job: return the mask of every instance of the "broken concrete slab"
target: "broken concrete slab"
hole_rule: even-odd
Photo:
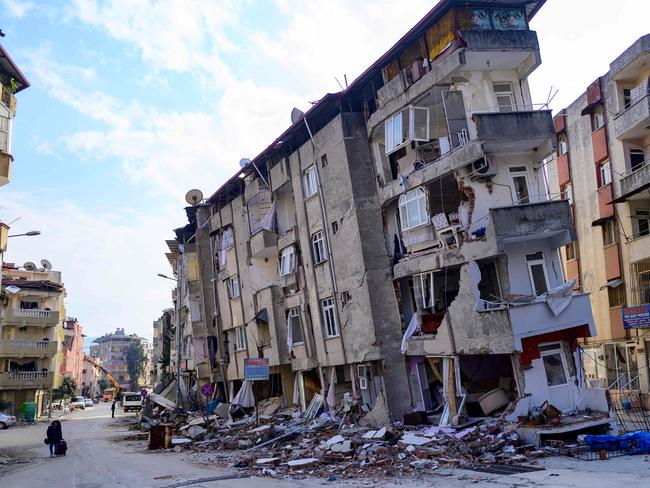
[[[351,441],[347,440],[345,441],[340,443],[334,444],[330,446],[330,450],[334,452],[344,453],[348,453],[352,452],[353,448],[352,447]]]
[[[360,421],[361,424],[377,429],[389,424],[390,420],[389,414],[386,406],[386,402],[383,391],[377,395],[374,406]]]
[[[319,460],[316,458],[303,458],[301,459],[297,459],[288,461],[286,464],[291,467],[293,468],[310,466],[311,465],[317,464]]]
[[[432,442],[432,439],[425,437],[418,436],[414,434],[410,433],[405,433],[399,441],[399,443],[411,445],[418,446],[424,445]]]

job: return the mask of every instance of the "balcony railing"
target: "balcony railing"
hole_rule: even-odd
[[[0,341],[0,356],[25,357],[35,356],[38,357],[54,355],[57,351],[58,343],[55,341],[23,340],[9,340],[7,341]]]
[[[650,186],[650,160],[646,160],[637,168],[633,171],[626,174],[620,181],[620,186],[621,196],[616,199],[617,202],[626,200],[629,197],[644,190]]]
[[[497,152],[535,151],[536,157],[541,159],[550,154],[555,146],[556,137],[550,110],[520,110],[509,112],[498,112],[476,113],[472,116],[476,123],[477,136],[484,144],[486,150]]]
[[[615,122],[614,126],[616,139],[635,139],[645,137],[648,133],[648,125],[650,122],[650,90],[643,96],[630,102],[628,107],[622,112],[615,115]]]
[[[57,311],[34,309],[8,309],[4,318],[8,324],[22,326],[34,326],[47,327],[57,325],[59,320],[59,312]]]
[[[19,389],[40,388],[51,388],[53,384],[54,373],[49,371],[15,371],[11,372],[0,373],[0,388],[15,388]]]

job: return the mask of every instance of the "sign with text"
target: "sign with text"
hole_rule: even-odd
[[[269,358],[244,358],[244,380],[251,381],[264,381],[269,379]]]
[[[622,312],[624,329],[650,329],[650,303],[633,307],[623,307]]]

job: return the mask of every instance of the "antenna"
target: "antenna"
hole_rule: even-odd
[[[304,115],[304,112],[299,109],[295,107],[294,107],[291,112],[291,120],[292,124],[294,124],[300,120]]]
[[[42,266],[44,270],[48,271],[52,270],[52,265],[50,261],[46,259],[42,259],[41,262],[41,266]]]
[[[25,262],[23,266],[24,269],[28,271],[36,271],[37,269],[37,267],[35,263],[31,262]]]
[[[195,206],[199,204],[203,199],[203,195],[201,191],[197,189],[193,189],[189,191],[186,194],[185,198],[186,202],[193,206]]]
[[[240,167],[244,167],[249,163],[252,161],[248,158],[241,158],[239,162]]]

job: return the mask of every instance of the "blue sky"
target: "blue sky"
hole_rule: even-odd
[[[0,190],[0,218],[7,222],[17,219],[11,231],[42,230],[43,236],[12,240],[5,259],[19,263],[47,258],[64,274],[69,315],[77,316],[92,337],[120,326],[149,338],[152,322],[170,302],[170,285],[155,275],[169,272],[163,239],[172,237],[172,229],[184,225],[184,194],[191,188],[199,188],[208,196],[236,170],[239,159],[256,155],[288,126],[291,107],[306,109],[326,92],[336,92],[345,72],[350,81],[378,57],[429,10],[436,2],[415,0],[406,4],[387,0],[346,2],[340,0],[300,2],[285,0],[242,1],[66,0],[34,1],[0,0],[4,38],[0,40],[33,85],[18,95],[18,110],[14,128],[14,169],[12,182]],[[648,30],[645,16],[629,16],[637,1],[618,1],[615,12],[605,0],[590,2],[590,12],[583,11],[586,2],[548,1],[531,25],[539,35],[543,64],[530,78],[534,102],[545,102],[550,87],[560,88],[552,108],[562,108],[579,95],[591,81],[608,69],[609,61]],[[600,17],[607,11],[607,23]]]

